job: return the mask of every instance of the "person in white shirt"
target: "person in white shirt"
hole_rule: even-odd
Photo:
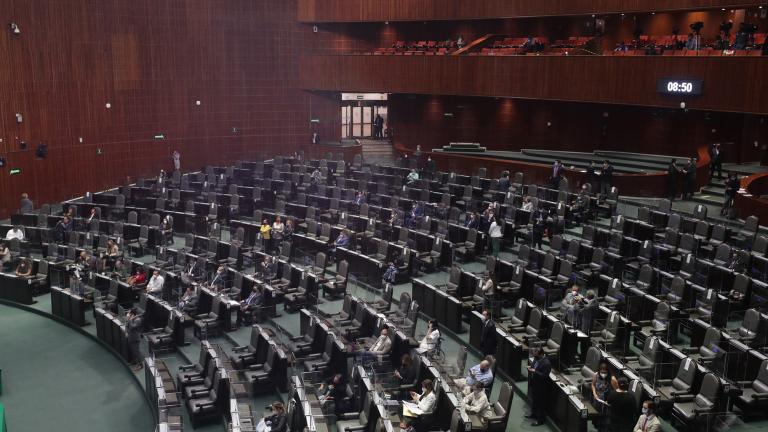
[[[433,382],[429,379],[422,380],[422,388],[423,392],[419,394],[413,391],[409,392],[413,401],[414,402],[404,401],[403,406],[409,410],[413,414],[419,416],[431,413],[434,409],[436,402],[436,396],[433,389]]]
[[[484,388],[483,384],[479,382],[472,386],[472,392],[463,398],[463,402],[465,406],[465,411],[470,414],[475,414],[485,423],[488,419],[494,415],[494,411],[492,410],[486,394]]]
[[[416,351],[421,354],[435,349],[440,337],[440,333],[438,324],[436,320],[430,320],[428,326],[427,333],[421,341],[419,346]]]
[[[147,293],[152,294],[158,295],[162,293],[164,282],[164,277],[160,274],[158,270],[155,270],[147,285],[146,289]]]
[[[11,240],[15,238],[20,240],[18,241],[23,241],[24,239],[24,232],[18,226],[14,226],[7,232],[6,237],[7,240]]]
[[[414,169],[412,169],[410,173],[407,176],[407,183],[410,184],[411,184],[419,180],[419,176],[418,172]]]
[[[363,352],[362,357],[364,362],[369,362],[376,359],[380,359],[391,351],[392,342],[388,334],[388,328],[386,325],[382,327],[380,335],[370,349]]]
[[[285,226],[282,221],[280,216],[277,216],[274,223],[273,222],[271,234],[273,245],[273,250],[278,251],[280,247],[284,237],[284,232]]]
[[[500,251],[503,234],[501,226],[497,221],[496,216],[491,216],[491,222],[488,233],[491,240],[492,254],[494,257],[498,257]]]
[[[172,155],[173,163],[175,172],[176,171],[180,171],[181,169],[181,156],[179,151],[175,150]]]
[[[526,196],[523,201],[523,203],[522,210],[527,211],[533,211],[533,203],[530,197],[528,196]]]

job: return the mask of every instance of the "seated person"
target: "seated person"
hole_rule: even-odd
[[[212,288],[217,294],[222,294],[226,293],[227,275],[225,266],[222,265],[217,268],[217,270],[212,277],[208,287]]]
[[[154,270],[153,274],[148,283],[146,289],[147,294],[152,294],[156,296],[161,296],[163,291],[163,286],[165,281],[163,276],[159,272],[158,270]]]
[[[115,261],[120,254],[119,248],[117,244],[113,239],[108,239],[106,249],[102,259],[102,268],[113,268]]]
[[[417,372],[414,367],[412,357],[407,353],[401,357],[401,364],[399,368],[394,371],[394,376],[397,380],[397,386],[409,386],[414,384],[416,380],[416,376]],[[402,393],[399,397],[402,399],[406,397],[406,394]]]
[[[188,286],[184,294],[180,300],[178,305],[178,309],[184,313],[191,314],[195,312],[197,308],[198,298],[197,294],[192,286]]]
[[[488,388],[492,386],[494,378],[491,368],[490,359],[486,358],[479,363],[468,370],[466,376],[462,378],[457,379],[453,382],[464,392],[465,396],[471,392],[471,387],[478,383]]]
[[[406,420],[402,420],[399,425],[400,431],[403,432],[417,432],[411,421]]]
[[[203,277],[205,269],[204,268],[204,264],[200,264],[197,259],[192,259],[188,264],[186,269],[181,275],[181,282],[185,285],[190,285],[197,281],[201,280]]]
[[[257,284],[253,286],[251,294],[244,300],[240,302],[240,306],[238,310],[236,324],[239,326],[243,321],[244,315],[252,315],[260,308],[263,303],[264,298],[263,293],[263,288]]]
[[[32,266],[28,258],[22,258],[21,259],[15,271],[16,276],[26,278],[30,277],[32,274]]]
[[[523,204],[521,208],[522,210],[531,212],[532,210],[533,212],[533,202],[529,196],[525,196],[523,200]]]
[[[19,240],[19,241],[23,241],[24,239],[24,233],[19,226],[14,226],[7,232],[6,236],[6,240],[11,240],[15,238]]]
[[[11,253],[5,242],[0,242],[0,262],[3,271],[9,271],[11,268]]]
[[[265,280],[271,280],[275,278],[276,274],[276,268],[273,257],[267,254],[260,266],[260,269],[256,272],[255,276],[260,277]]]
[[[466,228],[471,229],[479,229],[480,225],[480,221],[476,213],[472,212],[471,212],[468,217],[464,224]]]
[[[269,427],[270,432],[287,432],[287,420],[283,403],[279,402],[274,402],[271,406],[271,411],[274,413],[270,416],[266,417],[262,420],[267,427]]]
[[[488,419],[494,415],[494,411],[492,410],[482,383],[478,382],[472,386],[472,391],[464,397],[464,408],[467,413],[477,415],[483,423],[486,423]]]
[[[580,223],[590,220],[590,200],[588,190],[586,184],[583,184],[581,189],[579,193],[575,199],[573,203],[572,210],[573,219]]]
[[[438,205],[434,212],[434,216],[439,220],[447,220],[449,215],[449,209],[447,205],[443,202],[441,201]]]
[[[429,379],[422,380],[422,388],[423,390],[421,394],[411,391],[410,394],[413,402],[403,400],[404,416],[409,417],[412,415],[418,416],[415,419],[422,415],[432,413],[435,407],[436,401],[436,396],[433,389],[433,382]]]
[[[366,197],[364,192],[359,190],[356,194],[355,200],[354,202],[358,207],[366,203]]]
[[[416,169],[412,169],[410,173],[407,176],[406,180],[408,185],[412,185],[413,184],[419,180],[419,175]]]
[[[429,321],[428,326],[427,333],[421,341],[419,346],[416,350],[420,355],[433,350],[436,348],[441,335],[440,334],[439,327],[437,321],[433,319]]]
[[[126,281],[129,286],[134,286],[144,284],[147,280],[147,274],[143,267],[144,266],[138,266],[132,276],[128,277],[127,281]]]
[[[318,397],[323,407],[323,412],[341,412],[341,401],[347,396],[346,387],[344,383],[342,374],[335,374],[325,383],[321,384],[318,388]],[[333,410],[329,409],[330,406],[333,405]]]
[[[570,291],[566,295],[561,304],[561,311],[563,314],[565,321],[575,327],[578,327],[577,316],[578,318],[578,310],[583,298],[579,293],[580,289],[580,284],[573,284]]]
[[[64,216],[56,225],[54,229],[55,234],[55,238],[57,241],[62,243],[66,241],[68,233],[71,232],[73,228],[73,224],[68,216]]]
[[[588,290],[585,299],[582,299],[578,313],[579,329],[583,332],[589,335],[594,324],[595,316],[598,310],[599,305],[596,294],[593,290]]]
[[[398,269],[394,262],[389,262],[388,268],[387,269],[384,273],[382,277],[385,282],[391,283],[395,283],[396,277],[397,277]]]
[[[338,247],[347,247],[350,241],[349,236],[346,230],[342,230],[334,242],[329,249],[329,255],[333,262],[336,258],[336,251]]]
[[[388,334],[388,328],[385,324],[381,330],[380,335],[372,346],[367,350],[363,351],[362,356],[364,362],[368,362],[381,359],[391,351],[392,346],[392,342]]]
[[[419,202],[415,202],[412,207],[410,214],[406,222],[407,228],[413,228],[417,227],[417,225],[421,223],[424,217],[424,210],[423,205]]]

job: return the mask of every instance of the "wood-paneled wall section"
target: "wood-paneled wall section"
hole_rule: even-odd
[[[545,1],[539,0],[399,0],[299,0],[297,11],[298,19],[303,22],[364,22],[451,20],[581,15],[702,9],[743,6],[758,6],[764,3],[760,0],[549,0]]]
[[[413,150],[419,144],[426,151],[455,142],[477,142],[491,150],[519,151],[524,148],[590,152],[597,150],[610,150],[690,157],[696,153],[699,147],[717,142],[722,143],[727,162],[760,161],[763,155],[762,145],[768,144],[768,122],[765,117],[731,113],[717,113],[597,104],[487,98],[391,95],[389,102],[389,114],[388,125],[394,132],[396,142]]]
[[[445,40],[456,40],[460,35],[468,42],[489,34],[507,35],[515,37],[540,36],[551,40],[566,39],[572,36],[596,36],[595,19],[590,15],[582,16],[445,21],[348,23],[330,23],[318,25],[318,38],[323,41],[317,44],[316,53],[367,53],[381,47],[390,47],[398,41]],[[621,40],[632,40],[635,30],[639,29],[646,35],[671,35],[676,28],[683,39],[690,31],[689,25],[697,21],[705,22],[702,34],[706,40],[713,39],[719,32],[719,25],[725,21],[732,21],[734,25],[731,34],[735,35],[740,23],[745,21],[758,25],[758,32],[768,32],[768,17],[761,17],[761,9],[719,9],[702,11],[619,14],[599,16],[606,22],[602,42],[604,49],[613,48]]]
[[[352,55],[310,55],[302,58],[300,82],[303,88],[316,90],[483,96],[578,101],[668,107],[678,107],[683,100],[690,109],[759,113],[768,114],[768,88],[763,77],[768,76],[768,61],[763,57],[695,57],[535,56],[374,56]],[[699,79],[704,81],[703,94],[699,96],[669,96],[656,92],[657,80],[666,78],[683,79]]]
[[[0,173],[0,216],[16,211],[20,194],[27,191],[37,204],[65,199],[124,182],[128,178],[151,175],[170,166],[170,152],[179,148],[185,169],[291,151],[311,141],[312,118],[318,118],[326,140],[339,135],[338,128],[331,127],[338,116],[338,96],[301,91],[298,87],[298,56],[313,50],[317,40],[310,26],[296,23],[297,0],[162,1],[148,0],[2,0],[3,30],[0,35],[0,155],[7,157],[8,166]],[[49,144],[49,157],[37,161],[33,150],[41,142]],[[7,22],[17,22],[21,33],[15,36],[8,29]],[[22,168],[22,175],[8,176],[9,167]],[[165,134],[166,140],[153,140],[155,134]],[[23,123],[16,123],[16,113],[23,114]],[[21,141],[28,142],[28,150],[20,150]]]

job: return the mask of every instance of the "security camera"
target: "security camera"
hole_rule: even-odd
[[[24,123],[23,122],[23,115],[20,113],[16,113],[16,120],[18,124]]]
[[[12,22],[10,24],[11,33],[17,35],[21,33],[19,26],[16,23]]]
[[[680,104],[680,108],[683,109],[687,108],[686,107],[686,103],[685,102],[681,102]]]

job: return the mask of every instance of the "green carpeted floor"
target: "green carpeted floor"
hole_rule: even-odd
[[[0,401],[5,405],[8,429],[15,432],[66,431],[94,431],[127,432],[152,431],[154,427],[152,415],[144,396],[130,374],[111,353],[94,341],[72,329],[31,312],[0,305],[0,366],[3,370],[3,392]]]

